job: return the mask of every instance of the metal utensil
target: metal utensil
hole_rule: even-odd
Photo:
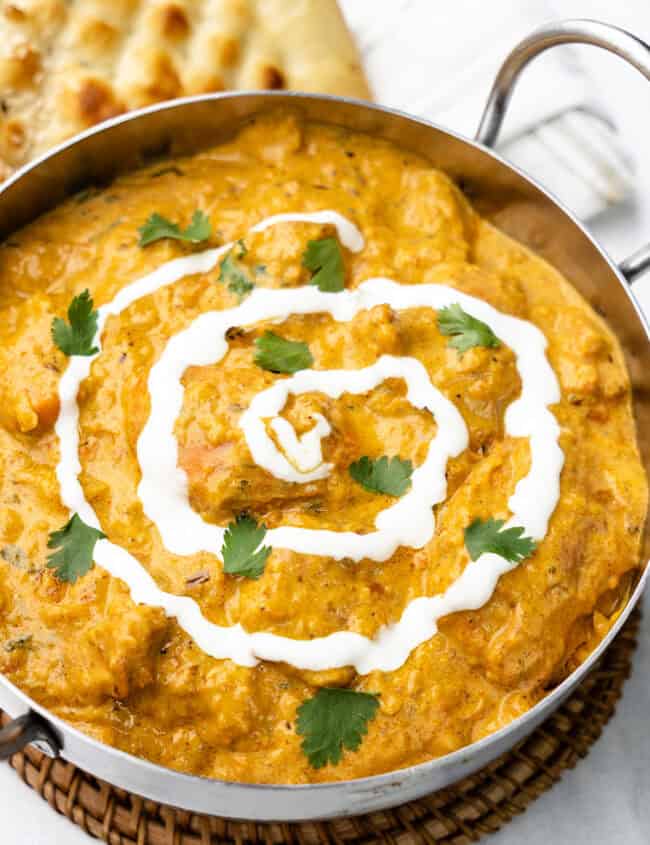
[[[390,109],[342,98],[281,93],[209,95],[162,104],[108,122],[73,139],[19,171],[0,189],[0,236],[6,236],[78,190],[104,181],[155,156],[188,153],[223,140],[258,112],[275,107],[292,107],[311,120],[331,123],[387,139],[423,155],[460,182],[481,214],[554,265],[608,321],[622,343],[633,386],[634,404],[644,465],[650,471],[650,333],[628,284],[650,266],[650,245],[617,266],[581,224],[536,182],[503,160],[490,149],[497,138],[514,86],[527,63],[546,48],[565,43],[589,43],[620,55],[650,79],[650,47],[626,31],[592,21],[568,21],[540,28],[512,51],[498,75],[474,142],[437,126]],[[351,815],[396,805],[446,786],[486,765],[535,729],[584,678],[619,631],[641,595],[646,576],[644,572],[616,624],[590,657],[569,677],[534,708],[499,732],[446,756],[414,767],[353,781],[295,786],[237,784],[187,775],[141,760],[94,740],[57,718],[0,675],[0,706],[11,715],[23,714],[0,733],[0,757],[7,757],[32,741],[52,757],[59,754],[87,771],[119,787],[154,800],[190,810],[235,818],[257,820],[301,820]],[[650,540],[647,528],[643,540],[642,561],[648,560]]]

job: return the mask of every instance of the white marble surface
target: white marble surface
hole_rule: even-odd
[[[488,841],[498,845],[581,845],[649,845],[650,834],[650,599],[648,595],[634,674],[625,687],[625,694],[617,713],[586,760],[518,818]],[[650,236],[650,85],[615,59],[584,47],[585,57],[637,161],[638,189],[635,201],[591,225],[615,258],[622,258]],[[83,845],[90,839],[52,811],[47,804],[21,783],[6,765],[0,765],[0,844],[7,845]],[[603,0],[554,0],[562,15],[593,17],[628,27],[650,41],[650,3],[646,0],[621,0],[616,4]],[[650,314],[650,280],[650,276],[637,283],[637,293]],[[496,0],[496,5],[503,5],[504,0]]]

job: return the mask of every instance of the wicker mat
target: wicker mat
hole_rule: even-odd
[[[497,830],[558,781],[564,771],[586,755],[613,713],[629,673],[639,625],[639,612],[633,614],[600,663],[566,703],[524,742],[480,772],[444,790],[392,810],[377,812],[361,817],[316,823],[286,824],[260,824],[229,821],[176,810],[118,790],[63,761],[53,761],[31,748],[13,757],[11,763],[21,777],[58,811],[92,835],[115,845],[297,845],[468,845]]]

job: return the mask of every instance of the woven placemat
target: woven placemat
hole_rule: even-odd
[[[285,824],[265,824],[234,822],[173,809],[119,790],[62,761],[50,759],[32,748],[11,758],[11,764],[27,784],[37,791],[52,807],[93,836],[117,845],[270,845],[467,845],[498,829],[559,780],[563,772],[585,756],[612,715],[630,671],[640,620],[638,611],[633,614],[603,658],[568,701],[538,729],[514,749],[480,771],[449,788],[394,809],[359,817],[315,823]]]

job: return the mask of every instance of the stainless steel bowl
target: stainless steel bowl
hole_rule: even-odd
[[[425,157],[460,182],[481,214],[554,265],[607,320],[622,342],[633,385],[635,410],[644,465],[650,471],[650,349],[648,328],[628,284],[650,266],[650,245],[617,266],[576,218],[532,179],[492,152],[514,85],[526,64],[539,53],[558,44],[577,42],[600,46],[626,59],[650,80],[650,47],[629,33],[593,21],[569,21],[543,27],[517,46],[505,62],[494,85],[475,142],[425,121],[385,108],[341,98],[275,92],[209,95],[166,103],[115,119],[83,134],[20,170],[0,189],[0,236],[5,236],[85,186],[105,182],[118,173],[159,155],[189,153],[230,136],[256,113],[273,107],[290,106],[313,120],[339,125],[388,139]],[[192,811],[250,820],[303,820],[351,815],[392,806],[444,787],[482,767],[534,730],[581,682],[621,628],[641,594],[646,574],[641,575],[627,607],[600,646],[572,675],[530,711],[499,732],[440,759],[382,775],[352,781],[302,786],[247,785],[185,775],[134,757],[92,739],[55,717],[0,675],[0,706],[16,719],[0,732],[0,757],[6,757],[32,742],[52,756],[59,755],[110,783],[143,796]],[[650,539],[645,530],[642,561],[647,561]]]

